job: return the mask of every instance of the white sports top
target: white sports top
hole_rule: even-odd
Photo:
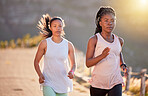
[[[64,93],[71,92],[73,89],[73,85],[72,80],[67,77],[69,70],[70,70],[68,60],[68,42],[67,40],[63,38],[62,42],[60,43],[56,43],[53,41],[52,41],[51,37],[46,39],[47,43],[47,48],[46,52],[44,56],[44,63],[43,70],[43,74],[45,78],[45,82],[44,82],[43,86],[50,86],[55,92],[60,93]]]
[[[120,66],[120,59],[121,45],[118,37],[114,34],[113,33],[114,39],[115,40],[111,43],[107,42],[100,34],[100,33],[95,34],[97,35],[97,40],[98,38],[94,54],[94,57],[96,57],[101,54],[103,50],[107,47],[109,47],[111,49],[108,56],[103,59],[95,65],[92,73],[92,77],[90,81],[92,87],[94,87],[104,89],[110,89],[116,85],[119,84],[123,83],[123,80],[121,75]]]

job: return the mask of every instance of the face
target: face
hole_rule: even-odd
[[[102,28],[102,32],[105,31],[103,32],[108,32],[108,33],[112,32],[115,26],[116,22],[115,16],[114,15],[110,13],[111,14],[106,14],[102,16],[100,22],[99,23]]]
[[[52,32],[53,36],[61,36],[61,34],[63,30],[63,25],[61,21],[59,20],[56,20],[52,21],[50,28],[50,29]]]

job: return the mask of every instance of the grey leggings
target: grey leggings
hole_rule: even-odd
[[[90,87],[90,95],[93,96],[106,96],[106,94],[109,94],[107,96],[122,96],[122,84],[117,84],[119,85],[115,85],[113,88],[109,89],[105,89],[95,88],[91,86]]]

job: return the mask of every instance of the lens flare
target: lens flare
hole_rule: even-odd
[[[140,0],[139,3],[141,8],[146,8],[148,4],[148,0]]]
[[[141,0],[141,4],[144,5],[147,3],[147,0]]]

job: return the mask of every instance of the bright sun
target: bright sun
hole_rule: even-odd
[[[145,5],[147,1],[148,0],[141,0],[141,4]]]
[[[148,3],[148,0],[139,0],[140,7],[142,8],[146,8]]]
[[[131,4],[130,2],[132,9],[142,12],[147,12],[148,8],[148,0],[131,0]]]

